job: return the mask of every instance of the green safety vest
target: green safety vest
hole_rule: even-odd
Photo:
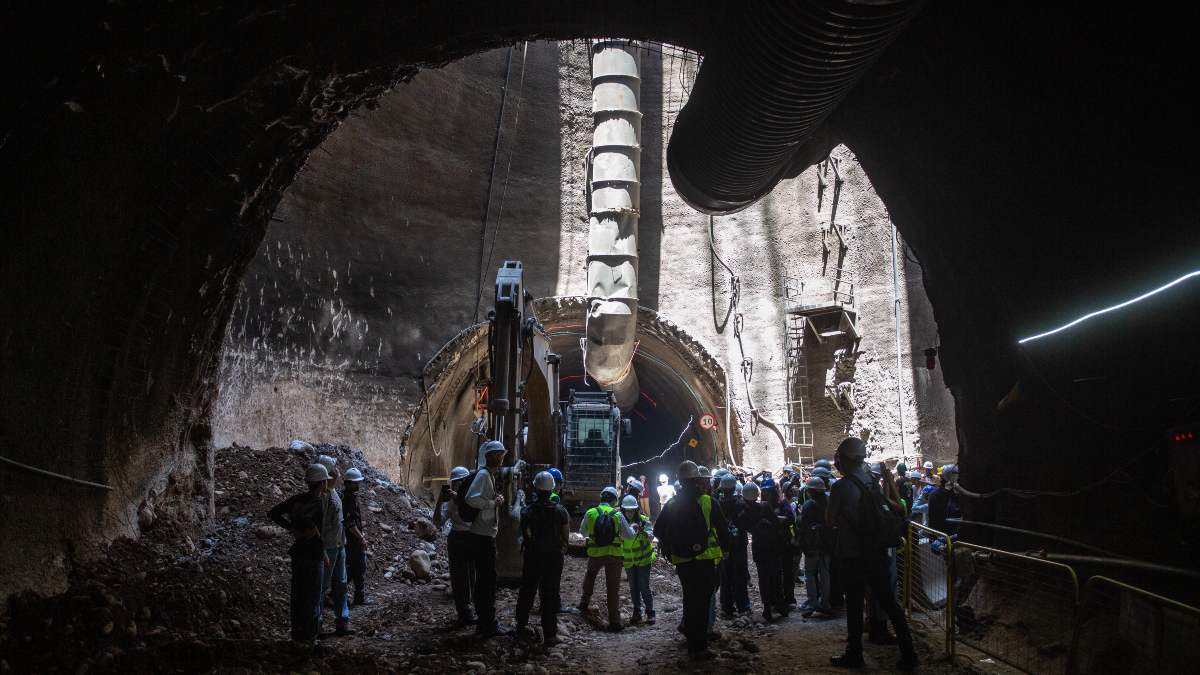
[[[676,565],[694,560],[712,560],[714,565],[718,564],[724,556],[719,544],[715,529],[712,526],[711,519],[712,499],[710,495],[700,495],[700,504],[708,532],[707,548],[695,557],[683,557],[672,554],[671,562]]]
[[[643,529],[632,538],[622,539],[622,546],[624,557],[624,569],[649,566],[657,557],[648,534]],[[648,525],[650,521],[648,517],[640,514],[640,519],[643,526]]]
[[[619,522],[616,509],[606,504],[601,504],[588,510],[585,515],[588,525],[587,551],[588,557],[603,557],[608,556],[623,557],[622,543],[620,535]],[[612,514],[616,531],[613,543],[607,546],[600,546],[593,543],[593,534],[596,521],[601,513],[607,515]]]

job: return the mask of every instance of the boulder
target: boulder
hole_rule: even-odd
[[[146,530],[153,526],[156,519],[156,516],[153,508],[147,503],[143,503],[137,514],[139,528],[142,530]]]
[[[301,455],[311,455],[316,453],[315,448],[310,444],[304,441],[296,439],[290,442],[289,446],[289,450],[293,453]]]
[[[414,532],[422,539],[428,541],[434,541],[438,535],[438,531],[434,524],[429,520],[425,518],[420,518],[414,522]]]
[[[429,555],[426,551],[417,549],[410,554],[409,560],[409,564],[414,576],[418,579],[430,579],[432,572],[432,567]]]

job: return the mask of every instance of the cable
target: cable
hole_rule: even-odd
[[[517,103],[513,127],[513,137],[506,164],[506,172],[502,190],[497,219],[487,259],[487,265],[484,270],[489,269],[492,263],[492,258],[496,242],[501,229],[504,208],[511,172],[512,159],[519,136],[519,124],[521,108],[523,100],[523,88],[525,76],[525,68],[527,61],[527,54],[528,42],[524,43],[517,99]],[[480,300],[477,296],[477,305]]]
[[[481,228],[480,254],[479,269],[477,280],[476,300],[473,317],[473,323],[478,321],[479,304],[482,296],[482,286],[486,268],[483,255],[487,224],[490,213],[491,195],[497,162],[502,128],[508,93],[508,85],[511,72],[512,55],[515,47],[510,46],[507,57],[504,83],[502,89],[502,97],[497,119],[497,127],[494,142],[492,163],[487,185],[485,207]]]
[[[659,455],[643,460],[622,465],[621,469],[643,464],[662,458],[679,444],[684,436],[691,427],[694,421],[694,416],[689,416],[689,419],[682,429],[676,441],[663,450]]]
[[[0,461],[4,462],[23,470],[47,477],[79,485],[106,490],[113,490],[111,486],[75,478],[29,465],[10,459],[6,457],[0,456]]]

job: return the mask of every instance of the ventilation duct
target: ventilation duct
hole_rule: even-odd
[[[833,142],[820,133],[823,122],[918,10],[920,0],[773,0],[741,4],[726,17],[721,39],[714,41],[707,53],[690,96],[674,126],[667,153],[668,169],[677,192],[691,207],[708,214],[731,213],[743,209],[770,192],[779,181],[824,158]]]
[[[637,240],[640,199],[640,49],[638,45],[622,41],[601,41],[594,45],[592,53],[592,73],[594,130],[589,179],[589,250],[587,259],[589,304],[585,338],[584,363],[587,374],[603,388],[614,392],[617,404],[625,411],[638,401],[638,385],[632,362],[634,356],[638,297],[638,247]]]

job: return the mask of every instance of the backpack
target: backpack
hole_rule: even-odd
[[[558,505],[554,502],[537,502],[523,508],[521,514],[521,526],[523,543],[526,550],[541,552],[561,552],[561,543],[559,533],[559,522],[557,516]]]
[[[617,539],[617,512],[614,508],[606,512],[597,507],[597,517],[593,524],[591,531],[592,546],[605,547],[612,545]]]
[[[454,500],[458,511],[459,518],[465,522],[470,523],[474,521],[479,514],[480,510],[469,505],[466,501],[466,494],[476,478],[478,474],[482,469],[477,469],[469,474],[463,481],[463,488],[457,492]]]
[[[669,545],[671,555],[681,558],[693,558],[706,550],[708,546],[709,526],[704,517],[702,507],[698,501],[687,499],[674,499],[670,502],[671,506],[670,536]]]
[[[859,511],[855,531],[865,549],[870,551],[897,547],[905,535],[907,527],[905,515],[896,511],[887,501],[877,485],[866,485],[854,475],[845,476],[860,488]]]

